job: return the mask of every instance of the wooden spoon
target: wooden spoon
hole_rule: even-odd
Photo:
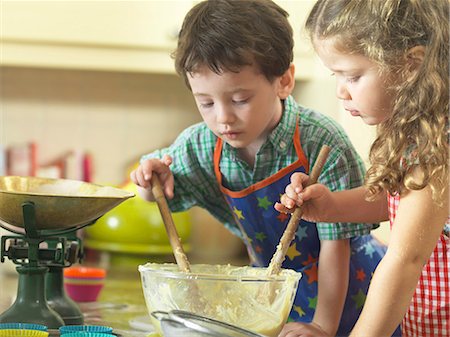
[[[156,173],[153,173],[151,180],[153,197],[154,196],[161,214],[177,264],[181,272],[187,273],[191,272],[190,264],[183,248],[177,231],[160,182]],[[190,306],[190,311],[197,313],[207,312],[212,310],[208,302],[201,295],[200,290],[194,279],[193,281],[188,284],[189,289],[188,293]]]
[[[275,275],[279,274],[281,270],[281,266],[285,258],[288,249],[291,243],[295,236],[298,226],[300,220],[303,212],[301,207],[297,207],[292,214],[290,219],[273,256],[268,267],[267,274],[269,276]],[[328,157],[331,148],[325,144],[321,149],[318,156],[310,175],[308,182],[305,186],[308,186],[316,183],[319,176]]]
[[[153,173],[151,178],[152,190],[153,196],[154,196],[161,214],[170,243],[178,266],[181,271],[188,273],[191,271],[190,264],[185,253],[183,248],[176,228],[166,199],[160,182],[158,177],[156,173]]]

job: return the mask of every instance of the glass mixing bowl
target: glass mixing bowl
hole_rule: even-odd
[[[247,267],[239,267],[228,265],[191,265],[191,273],[182,273],[176,264],[165,264],[149,263],[139,267],[144,295],[149,314],[155,311],[161,311],[182,310],[208,317],[267,336],[277,336],[287,319],[291,309],[301,274],[292,270],[283,269],[279,275],[267,278],[267,268]],[[152,317],[152,321],[156,329],[162,334],[159,321]]]

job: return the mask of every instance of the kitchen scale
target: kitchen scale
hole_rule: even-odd
[[[0,226],[13,234],[2,236],[0,262],[4,262],[7,257],[17,265],[16,269],[19,275],[17,295],[15,301],[10,308],[0,314],[0,323],[34,323],[43,324],[52,329],[56,329],[64,325],[83,324],[83,317],[78,305],[66,295],[63,283],[63,269],[77,262],[81,262],[83,255],[82,241],[76,236],[76,231],[86,226],[91,225],[105,213],[135,194],[124,190],[72,180],[29,177],[7,176],[0,179]]]

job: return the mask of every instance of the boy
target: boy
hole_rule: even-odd
[[[205,208],[235,234],[244,239],[253,264],[259,266],[268,265],[288,221],[287,215],[276,212],[273,206],[289,182],[290,175],[295,172],[306,172],[313,166],[321,146],[326,143],[333,148],[319,181],[333,190],[349,189],[363,183],[364,167],[355,150],[341,128],[332,120],[318,113],[299,106],[290,95],[294,87],[293,44],[292,30],[287,19],[287,13],[273,2],[266,0],[252,0],[242,1],[223,0],[200,2],[186,16],[179,36],[178,47],[174,54],[176,69],[192,92],[203,121],[184,130],[171,146],[142,157],[140,166],[131,173],[131,178],[139,187],[139,192],[144,199],[154,201],[150,184],[151,174],[158,174],[172,211],[182,211],[196,205]],[[313,224],[301,221],[296,237],[290,247],[283,267],[303,272],[290,320],[317,323],[330,335],[349,333],[359,314],[372,273],[385,250],[369,234],[374,225],[368,224],[323,223]]]

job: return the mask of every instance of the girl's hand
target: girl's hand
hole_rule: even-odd
[[[278,337],[330,337],[330,335],[325,332],[319,325],[313,322],[307,323],[292,322],[286,324],[283,328]]]
[[[321,184],[314,184],[304,188],[304,185],[309,181],[309,176],[303,173],[294,173],[291,177],[291,183],[286,187],[285,192],[286,193],[281,196],[280,203],[275,203],[275,209],[280,212],[287,213],[292,213],[296,206],[302,206],[303,212],[302,218],[308,221],[316,222],[321,221],[325,221],[332,202],[332,192],[325,186]]]
[[[172,199],[174,195],[173,191],[174,189],[174,178],[172,173],[169,167],[172,163],[172,159],[169,155],[165,155],[161,160],[155,158],[146,160],[139,165],[137,169],[133,170],[130,174],[130,179],[138,186],[146,190],[146,195],[151,194],[151,178],[153,174],[157,174],[163,188],[165,194],[167,198]],[[153,196],[145,197],[145,199],[151,200]]]

